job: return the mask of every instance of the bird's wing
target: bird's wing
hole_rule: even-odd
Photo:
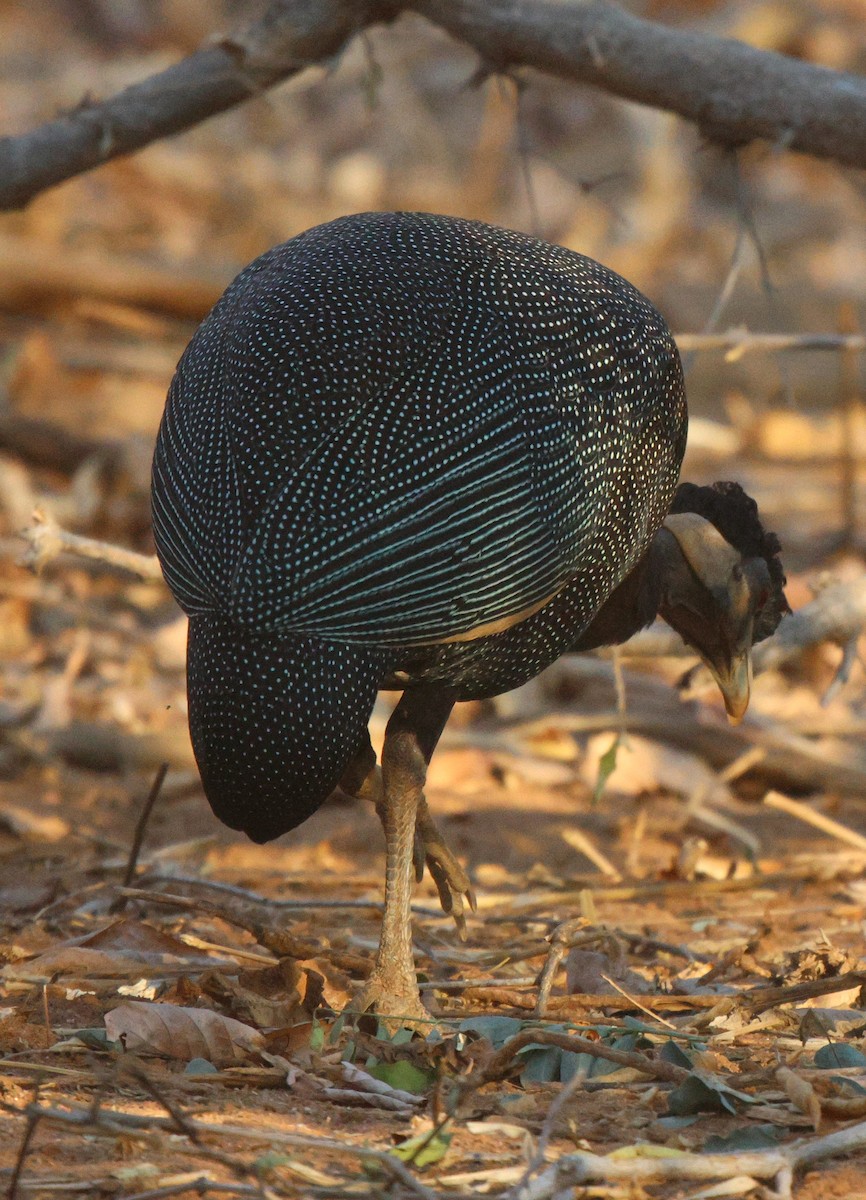
[[[567,581],[582,547],[562,545],[538,487],[549,455],[562,452],[528,417],[526,398],[502,348],[500,365],[489,356],[485,393],[480,396],[476,382],[448,376],[448,364],[431,358],[427,370],[366,404],[323,436],[258,515],[236,573],[231,600],[231,615],[240,622],[349,642],[384,644],[424,643],[471,636],[513,623],[544,602]],[[579,461],[572,455],[569,471],[574,492],[580,494]]]

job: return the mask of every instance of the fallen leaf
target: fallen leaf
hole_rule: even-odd
[[[630,970],[622,953],[615,957],[602,951],[585,949],[581,947],[571,947],[565,963],[567,993],[574,994],[602,995],[610,991],[610,980],[618,983],[632,994],[647,994],[651,989],[647,980]]]
[[[419,1169],[441,1161],[447,1153],[451,1139],[451,1134],[436,1133],[432,1138],[428,1132],[408,1139],[391,1148],[390,1153],[395,1157]]]
[[[821,1101],[811,1084],[793,1071],[786,1067],[779,1067],[775,1074],[776,1079],[788,1098],[795,1107],[809,1117],[816,1132],[821,1124]]]
[[[54,843],[68,836],[70,832],[70,826],[62,817],[52,815],[44,816],[5,801],[0,807],[0,824],[18,837],[36,839],[41,842]]]
[[[729,790],[701,758],[637,735],[629,734],[627,739],[611,739],[609,733],[599,733],[589,739],[580,769],[581,778],[596,796],[605,788],[620,793],[634,796],[662,790],[689,797],[699,790],[709,803],[729,798]]]
[[[244,1061],[248,1055],[265,1047],[265,1040],[261,1033],[245,1024],[207,1009],[183,1008],[167,1003],[124,1003],[105,1015],[105,1027],[110,1039],[121,1043],[127,1051],[150,1053],[188,1062],[195,1058],[204,1058],[218,1067]]]
[[[866,1055],[854,1046],[846,1043],[837,1043],[823,1046],[816,1053],[814,1059],[815,1066],[824,1069],[834,1069],[866,1067]]]

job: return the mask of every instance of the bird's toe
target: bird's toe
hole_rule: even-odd
[[[391,1032],[400,1028],[416,1028],[425,1033],[437,1023],[420,1000],[416,983],[405,980],[395,971],[390,972],[377,966],[361,991],[349,1007],[353,1013],[374,1011]]]

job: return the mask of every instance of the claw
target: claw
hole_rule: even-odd
[[[465,871],[445,842],[426,808],[419,813],[416,828],[416,845],[419,838],[423,846],[427,867],[436,885],[443,912],[453,917],[461,941],[467,938],[464,898],[473,912],[477,909],[476,897]]]
[[[423,838],[416,827],[414,839],[413,852],[413,863],[416,883],[420,883],[423,877],[426,854]]]

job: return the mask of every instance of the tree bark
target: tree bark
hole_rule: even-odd
[[[675,113],[694,124],[706,139],[731,148],[759,140],[852,167],[866,167],[866,80],[749,46],[739,41],[664,26],[639,18],[602,0],[273,0],[262,19],[233,35],[211,43],[171,67],[103,101],[86,104],[30,132],[0,140],[0,209],[20,208],[45,189],[160,138],[180,132],[287,79],[312,64],[332,57],[356,34],[375,23],[391,21],[407,10],[421,15],[477,51],[485,68],[492,71],[529,67],[603,90],[613,95]]]

